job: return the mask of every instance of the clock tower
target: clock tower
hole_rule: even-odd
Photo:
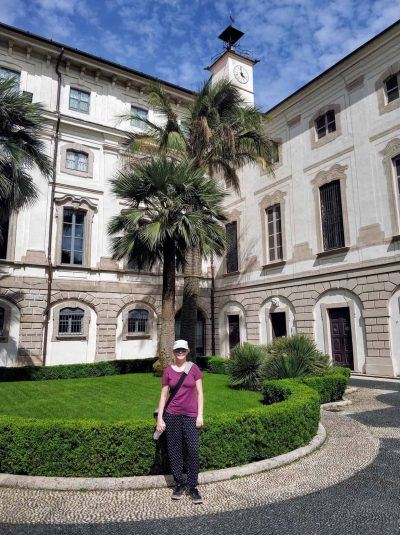
[[[230,25],[218,36],[224,43],[224,50],[213,62],[207,69],[212,73],[212,80],[215,82],[223,78],[228,79],[239,89],[246,102],[250,105],[254,105],[253,72],[253,67],[258,61],[253,59],[239,49],[236,44],[244,33]]]

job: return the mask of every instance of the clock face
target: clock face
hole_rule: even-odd
[[[239,82],[243,84],[247,83],[249,79],[249,74],[245,68],[246,67],[244,67],[240,65],[236,65],[233,71],[235,79]]]

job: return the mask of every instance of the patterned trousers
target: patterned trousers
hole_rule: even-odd
[[[175,415],[171,414],[166,411],[164,415],[164,419],[166,426],[166,434],[168,452],[172,473],[175,479],[176,483],[184,483],[183,472],[183,444],[185,443],[187,450],[187,478],[186,482],[188,486],[196,486],[198,483],[199,461],[199,429],[196,428],[196,417],[192,417],[183,415]]]

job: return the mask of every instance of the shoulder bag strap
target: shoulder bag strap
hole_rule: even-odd
[[[193,365],[193,362],[187,362],[184,370],[176,386],[172,391],[171,389],[170,395],[164,408],[164,412],[165,412],[168,406],[174,397],[177,393]]]

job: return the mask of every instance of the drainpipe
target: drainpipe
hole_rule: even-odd
[[[48,273],[47,296],[44,323],[43,350],[43,358],[42,363],[44,367],[46,365],[47,353],[48,332],[50,315],[51,297],[53,275],[52,252],[53,221],[54,213],[54,206],[56,179],[57,168],[58,150],[59,134],[61,118],[60,109],[60,101],[62,77],[59,68],[64,52],[64,48],[62,48],[58,57],[55,69],[58,81],[57,90],[56,113],[57,118],[55,131],[53,156],[52,171],[51,196],[50,201],[49,228],[49,234],[47,252]]]
[[[211,345],[212,355],[216,355],[215,324],[215,284],[214,261],[214,256],[211,252],[211,290],[210,294],[211,316]]]

